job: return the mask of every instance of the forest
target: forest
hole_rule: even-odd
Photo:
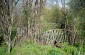
[[[0,55],[85,55],[85,0],[0,0]]]

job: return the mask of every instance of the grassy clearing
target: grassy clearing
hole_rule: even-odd
[[[77,55],[77,49],[74,47],[70,46],[66,44],[62,44],[64,45],[64,48],[58,48],[46,45],[41,45],[37,43],[33,43],[32,41],[25,41],[27,42],[22,42],[22,43],[14,47],[11,53],[11,55],[68,55],[72,54]]]
[[[57,48],[52,46],[37,44],[39,43],[35,43],[31,41],[24,41],[20,43],[13,48],[11,52],[11,55],[78,55],[78,51],[77,48],[67,44],[68,43],[62,43],[63,48],[62,46],[62,48]],[[0,47],[0,55],[7,55],[7,46],[3,47]]]

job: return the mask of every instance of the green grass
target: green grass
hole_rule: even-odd
[[[47,45],[43,45],[36,43],[35,43],[31,41],[24,41],[18,44],[12,49],[11,54],[12,55],[78,55],[78,51],[80,50],[77,50],[77,48],[68,44],[69,43],[64,43],[60,44],[64,47],[60,48],[59,48]],[[0,55],[7,55],[7,46],[2,46],[4,47],[0,47]],[[82,55],[82,54],[81,53],[81,55]]]
[[[3,46],[3,48],[1,45],[0,50],[0,55],[7,55],[7,47]]]
[[[77,55],[77,49],[74,47],[69,45],[69,46],[66,44],[62,44],[65,46],[62,48],[58,48],[46,45],[41,45],[37,43],[33,43],[32,41],[25,41],[27,42],[23,42],[16,46],[12,49],[11,55],[71,55],[73,53],[75,55]]]

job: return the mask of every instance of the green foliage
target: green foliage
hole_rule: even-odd
[[[58,54],[62,55],[62,53],[63,53],[60,49],[49,46],[43,46],[39,44],[31,42],[29,42],[21,44],[21,46],[16,46],[12,51],[11,55],[18,55],[16,54],[25,55],[55,55],[53,54],[57,55],[55,54],[59,55]],[[54,54],[54,52],[55,52],[55,53]]]
[[[76,14],[74,15],[78,14],[79,11],[83,8],[85,8],[85,0],[71,0],[69,4],[70,8],[72,9],[74,13],[72,14]]]
[[[13,30],[11,33],[11,39],[13,39],[16,35],[17,33],[18,32]]]
[[[0,47],[0,55],[7,55],[7,47],[6,47],[2,46],[4,47]]]
[[[55,5],[53,6],[49,9],[50,8],[45,8],[43,11],[44,15],[43,13],[42,20],[41,19],[42,22],[42,26],[44,30],[45,31],[51,29],[61,28],[60,27],[60,25],[62,21],[62,13],[59,8]]]
[[[11,53],[11,55],[20,55],[18,54],[23,55],[73,55],[71,54],[76,55],[78,55],[78,51],[77,48],[67,44],[68,43],[61,43],[63,44],[63,48],[59,48],[46,45],[41,45],[37,43],[35,43],[31,41],[25,41],[27,42],[22,42],[22,43],[14,47]]]
[[[65,54],[61,49],[55,48],[56,49],[53,48],[52,50],[48,51],[48,54],[46,55],[65,55]]]
[[[70,55],[70,54],[74,55],[78,55],[78,51],[76,47],[72,46],[67,43],[63,43],[64,48],[63,49],[66,53],[66,55]]]
[[[44,11],[44,19],[48,22],[54,23],[58,23],[61,22],[62,13],[61,12],[58,7],[54,6],[52,7],[51,8],[51,9],[46,8]]]
[[[62,22],[62,12],[61,11],[58,7],[54,6],[51,8],[51,19],[50,20],[54,23],[58,23]]]
[[[24,6],[23,12],[23,16],[24,20],[23,18],[23,23],[26,27],[28,24],[28,20],[29,14],[27,10],[26,10]]]

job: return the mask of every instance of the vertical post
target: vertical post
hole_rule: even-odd
[[[65,0],[61,0],[62,4],[62,17],[64,21],[63,20],[64,29],[63,27],[64,37],[65,42],[67,38],[66,35],[66,25],[67,27],[66,15],[65,3]]]

